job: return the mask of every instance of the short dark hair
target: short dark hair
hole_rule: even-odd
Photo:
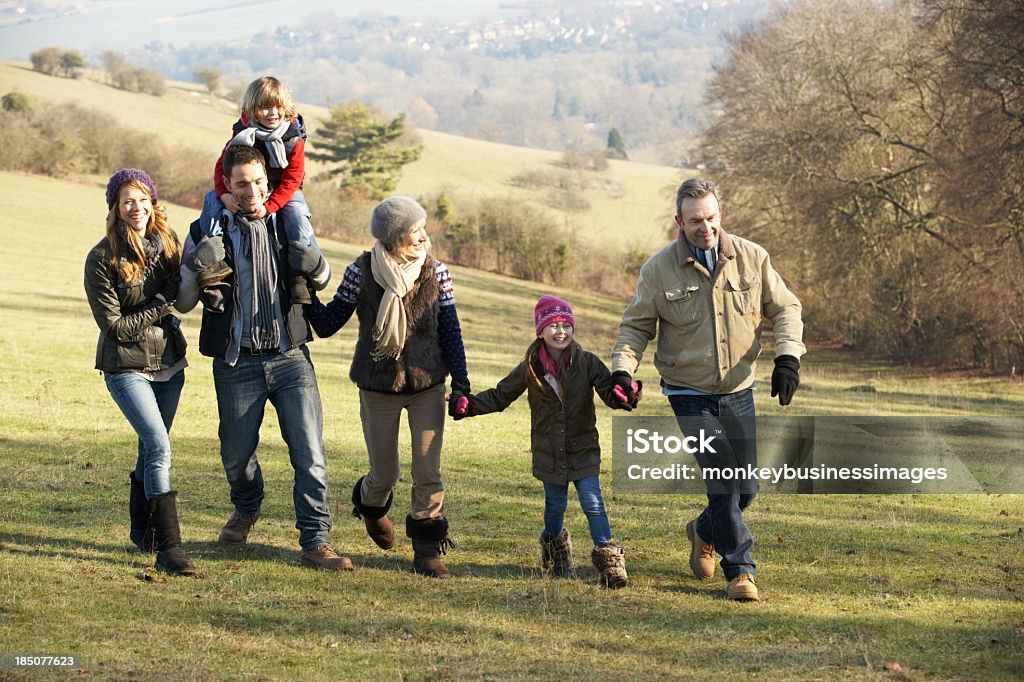
[[[703,178],[690,178],[683,182],[678,189],[676,195],[676,215],[681,215],[681,206],[685,198],[689,197],[698,199],[710,194],[714,196],[720,207],[721,201],[719,194],[718,187],[710,181]]]
[[[242,144],[229,145],[224,152],[222,160],[222,169],[224,176],[230,178],[234,167],[258,162],[266,171],[266,162],[261,152],[256,148]]]

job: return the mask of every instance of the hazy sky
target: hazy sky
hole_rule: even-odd
[[[334,0],[253,0],[249,2],[202,0],[149,1],[141,0],[106,1],[95,0],[81,3],[85,11],[75,14],[22,23],[3,23],[0,27],[0,58],[27,60],[30,53],[40,47],[54,46],[86,52],[110,49],[119,50],[139,47],[156,39],[183,47],[192,42],[201,43],[236,40],[282,24],[299,25],[305,16],[316,13],[333,12],[341,16],[358,14],[363,12],[399,16],[407,20],[423,19],[451,22],[501,16],[508,13],[497,8],[503,0],[348,0],[341,2]]]

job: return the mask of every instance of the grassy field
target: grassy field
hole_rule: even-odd
[[[3,182],[0,363],[0,653],[76,653],[86,676],[121,679],[578,679],[1020,679],[1024,674],[1024,505],[1020,496],[761,496],[747,515],[755,538],[763,602],[743,605],[724,600],[721,580],[699,583],[689,574],[684,524],[700,510],[699,497],[620,496],[605,490],[612,528],[626,548],[632,586],[612,594],[595,587],[584,516],[571,504],[566,523],[576,538],[581,581],[559,583],[538,577],[535,566],[542,507],[541,485],[529,475],[528,411],[523,400],[502,415],[451,423],[445,437],[446,510],[458,547],[447,556],[456,579],[440,583],[411,575],[411,549],[403,537],[395,551],[380,552],[347,511],[351,485],[366,467],[355,389],[346,377],[355,329],[311,344],[324,404],[335,546],[351,555],[357,570],[344,576],[316,572],[299,566],[290,490],[291,473],[273,413],[268,413],[259,450],[269,488],[262,517],[245,549],[225,551],[213,542],[231,507],[218,454],[216,409],[209,361],[197,354],[198,312],[184,317],[191,365],[174,429],[172,483],[178,489],[185,547],[204,575],[201,579],[139,580],[152,557],[129,551],[127,536],[127,474],[134,462],[134,437],[92,367],[96,332],[81,286],[85,252],[101,237],[104,208],[100,187],[1,173]],[[812,347],[791,414],[1024,414],[1024,390],[1012,380],[936,376]],[[544,287],[453,267],[474,387],[484,389],[510,370],[532,336],[531,306]],[[624,301],[556,290],[575,305],[580,343],[607,358]],[[360,247],[327,242],[324,250],[338,273]],[[400,520],[409,502],[408,477],[397,488],[394,518]],[[645,414],[668,414],[667,404],[652,392],[642,407]],[[0,680],[45,677],[47,673],[0,670]],[[761,414],[780,413],[763,390],[756,393]],[[172,224],[183,230],[190,212],[171,207]],[[599,426],[608,435],[611,411],[601,409]],[[656,384],[647,362],[640,377]]]
[[[418,130],[425,150],[421,159],[405,168],[397,191],[415,196],[430,196],[444,190],[463,202],[490,196],[536,205],[587,241],[616,247],[636,246],[648,249],[659,245],[670,222],[672,200],[664,190],[679,183],[682,171],[670,167],[611,160],[608,171],[584,173],[588,187],[579,192],[591,208],[575,213],[546,207],[547,189],[524,189],[509,184],[510,178],[525,170],[558,172],[561,153],[486,142],[428,130]],[[184,145],[209,151],[211,168],[222,148],[233,123],[237,118],[237,104],[208,95],[200,85],[170,81],[168,92],[160,97],[123,92],[98,81],[100,74],[75,80],[41,75],[22,63],[0,61],[0,95],[16,89],[34,99],[56,102],[70,100],[104,111],[128,128],[142,131],[177,145],[183,143],[179,133],[183,127],[188,131]],[[315,147],[317,122],[326,115],[326,108],[304,104],[300,106]],[[317,174],[324,166],[310,162],[308,173]]]

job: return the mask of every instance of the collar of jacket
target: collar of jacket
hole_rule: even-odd
[[[722,270],[726,262],[735,259],[736,253],[733,238],[724,229],[719,227],[718,256],[717,264],[714,273],[710,273],[713,282]],[[699,264],[692,252],[681,228],[677,237],[677,262],[681,268],[690,263]]]

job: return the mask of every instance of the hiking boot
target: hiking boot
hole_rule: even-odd
[[[758,590],[753,581],[753,576],[744,573],[738,575],[729,582],[726,590],[726,594],[729,599],[740,601],[758,601],[759,597]]]
[[[153,530],[150,524],[150,516],[143,483],[137,479],[133,470],[130,474],[130,498],[129,503],[130,525],[130,539],[139,550],[146,553],[152,552],[154,543]]]
[[[686,524],[686,534],[691,543],[691,548],[689,558],[689,564],[693,573],[698,579],[705,580],[713,577],[715,566],[715,553],[714,546],[708,543],[697,534],[695,519]]]
[[[172,491],[165,494],[159,495],[148,502],[150,513],[150,524],[153,530],[154,548],[157,552],[155,566],[158,570],[173,574],[191,576],[196,574],[195,566],[181,548],[180,530],[176,507],[176,492]]]
[[[361,504],[361,486],[365,475],[357,481],[352,492],[353,516],[363,519],[366,530],[370,538],[381,548],[387,550],[392,548],[395,543],[395,535],[393,525],[387,517],[387,513],[392,504],[394,493],[390,493],[383,507],[372,507]]]
[[[556,578],[575,579],[576,575],[572,558],[572,546],[571,537],[568,530],[564,528],[562,532],[557,538],[549,539],[542,533],[539,538],[541,551],[540,558],[542,569]]]
[[[324,570],[353,570],[353,564],[347,557],[337,554],[329,545],[321,545],[313,549],[302,551],[301,555],[302,563],[309,566]]]
[[[202,289],[222,281],[232,274],[233,270],[225,261],[221,260],[198,272],[198,283]]]
[[[446,553],[446,549],[455,547],[455,543],[447,536],[448,522],[444,516],[418,520],[408,515],[406,519],[406,528],[407,536],[411,539],[414,550],[413,571],[418,574],[429,577],[442,578],[451,578],[450,572],[439,556]]]
[[[601,586],[611,589],[617,589],[627,585],[628,577],[625,566],[624,553],[624,548],[612,539],[599,547],[594,548],[591,556],[593,565],[598,572]]]
[[[222,545],[242,545],[246,543],[248,535],[260,516],[259,512],[252,514],[242,514],[235,510],[222,529],[218,537],[218,543]]]

